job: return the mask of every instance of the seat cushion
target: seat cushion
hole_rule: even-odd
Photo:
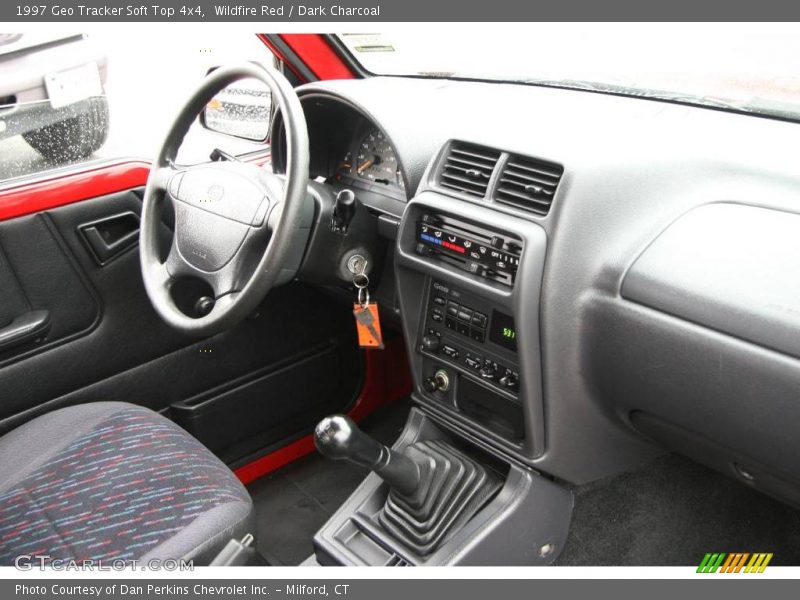
[[[54,411],[29,422],[0,439],[0,565],[10,565],[19,554],[44,555],[63,560],[164,559],[193,559],[198,564],[206,563],[231,539],[252,532],[252,503],[248,493],[226,465],[189,434],[169,420],[148,409],[124,403],[106,402],[80,405]]]

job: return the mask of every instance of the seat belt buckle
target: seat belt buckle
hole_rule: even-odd
[[[247,533],[241,540],[231,539],[212,561],[209,566],[240,566],[248,564],[255,555],[255,549],[252,545],[254,539],[253,535]]]

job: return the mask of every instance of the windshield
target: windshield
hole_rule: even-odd
[[[499,27],[484,24],[481,29],[425,28],[381,34],[341,34],[337,36],[363,68],[373,74],[463,78],[521,82],[647,97],[800,120],[800,26],[793,24],[542,24],[509,26]]]

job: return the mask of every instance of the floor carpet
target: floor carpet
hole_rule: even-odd
[[[714,471],[676,455],[668,455],[628,473],[577,488],[575,507],[567,545],[556,563],[563,565],[599,565],[678,566],[699,565],[706,552],[773,552],[772,565],[800,565],[800,511],[772,499]]]

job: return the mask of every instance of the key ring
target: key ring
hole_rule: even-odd
[[[369,283],[369,277],[365,273],[356,274],[353,278],[353,285],[358,289],[362,289],[368,287]]]
[[[369,292],[368,288],[369,282],[369,278],[366,273],[367,263],[365,259],[359,272],[354,274],[353,279],[353,284],[358,290],[357,300],[363,309],[365,309],[369,303]]]
[[[366,309],[369,303],[370,297],[368,288],[366,286],[358,288],[358,301],[362,308],[362,309]]]

